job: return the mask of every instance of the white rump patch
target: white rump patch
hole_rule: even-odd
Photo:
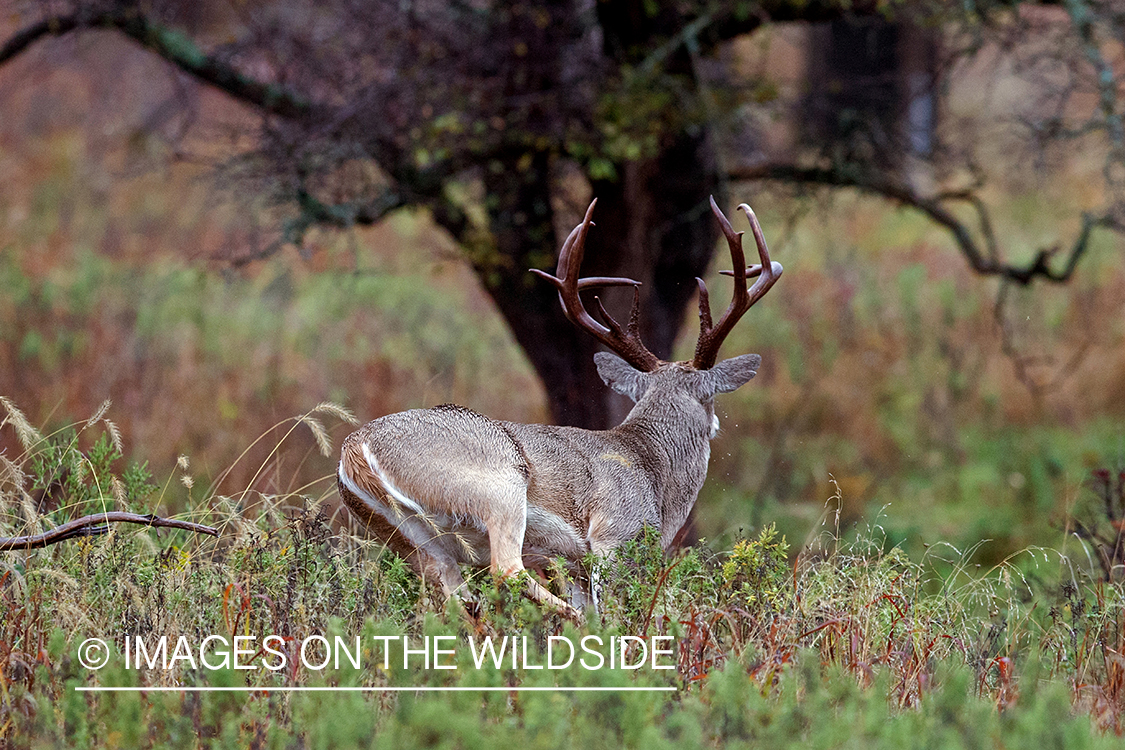
[[[362,443],[361,448],[369,468],[373,474],[379,478],[380,482],[390,495],[407,510],[418,515],[427,515],[420,505],[397,488],[386,473],[384,473],[378,461],[366,443]]]
[[[365,443],[360,444],[368,468],[394,502],[389,503],[366,492],[350,479],[341,461],[339,472],[340,480],[348,490],[358,497],[372,510],[384,518],[406,536],[415,547],[442,554],[463,562],[478,563],[482,554],[487,555],[487,530],[480,519],[467,514],[455,514],[437,513],[425,510],[421,504],[398,488],[387,473],[382,468],[370,447]],[[453,531],[457,527],[471,530],[485,539],[484,550],[478,549],[479,545],[466,540],[461,532]]]
[[[391,523],[417,547],[429,547],[434,537],[433,530],[427,528],[424,522],[415,517],[402,513],[403,508],[413,514],[426,516],[419,504],[398,490],[380,468],[378,463],[366,444],[362,444],[362,449],[369,468],[378,478],[383,487],[402,506],[402,509],[391,507],[369,493],[355,483],[345,470],[344,463],[340,462],[338,474],[341,482],[350,492],[360,499],[370,508]]]

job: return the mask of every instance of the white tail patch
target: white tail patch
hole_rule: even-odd
[[[344,462],[340,463],[338,472],[341,483],[373,511],[377,513],[398,529],[416,547],[426,547],[431,545],[434,537],[442,532],[432,526],[432,522],[417,503],[395,488],[378,468],[378,464],[370,454],[366,446],[362,446],[369,465],[382,486],[393,500],[403,507],[395,507],[386,503],[363,488],[348,475]],[[410,514],[404,513],[405,508]]]

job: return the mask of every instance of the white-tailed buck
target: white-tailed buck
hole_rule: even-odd
[[[754,376],[761,358],[753,353],[715,363],[719,347],[742,315],[772,287],[783,271],[771,258],[755,214],[744,204],[761,263],[746,267],[741,240],[712,199],[711,206],[729,245],[734,271],[734,297],[718,323],[713,325],[705,282],[698,278],[701,331],[692,362],[662,362],[640,342],[638,326],[638,282],[623,278],[578,278],[595,201],[561,248],[556,276],[533,270],[556,287],[567,318],[612,350],[594,355],[599,375],[613,389],[636,403],[621,425],[605,431],[498,421],[459,406],[446,405],[391,414],[371,421],[345,439],[338,471],[339,492],[346,504],[372,532],[406,560],[423,579],[440,583],[447,597],[466,593],[459,565],[490,566],[493,573],[509,577],[526,569],[524,565],[562,557],[576,570],[586,553],[607,554],[651,524],[658,530],[666,550],[686,520],[704,482],[713,438],[719,429],[713,406],[715,394],[733,391]],[[601,324],[586,311],[579,294],[590,287],[634,286],[633,307],[628,325],[623,329],[595,298]],[[527,592],[533,598],[580,622],[580,612],[527,575]],[[588,603],[583,591],[573,592],[578,608]],[[747,278],[757,278],[747,290]]]

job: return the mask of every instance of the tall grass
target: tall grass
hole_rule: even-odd
[[[812,527],[813,535],[792,559],[788,542],[772,525],[722,551],[694,547],[667,559],[652,532],[630,543],[602,565],[603,612],[581,633],[520,597],[518,581],[499,585],[485,574],[469,577],[483,608],[475,620],[422,585],[402,561],[349,528],[347,517],[333,516],[330,475],[287,494],[199,490],[185,515],[222,527],[219,539],[189,537],[183,532],[115,528],[105,535],[0,557],[0,741],[11,747],[90,746],[468,746],[506,741],[548,746],[584,742],[596,746],[738,746],[771,742],[784,747],[1017,745],[1050,736],[1074,746],[1112,746],[1121,734],[1125,695],[1125,592],[1119,576],[1107,582],[1098,566],[1051,549],[1030,548],[990,569],[978,569],[971,550],[936,544],[918,559],[891,545],[878,523],[852,534],[839,533],[834,502]],[[167,486],[194,482],[182,461],[160,482],[118,455],[109,412],[46,436],[7,400],[1,426],[24,450],[6,461],[0,486],[0,535],[62,521],[89,506],[161,512]],[[372,635],[450,636],[456,640],[517,634],[531,638],[532,663],[541,662],[550,635],[672,635],[675,639],[674,670],[474,669],[464,647],[457,652],[457,671],[425,670],[415,658],[406,669],[384,669]],[[121,652],[126,636],[202,641],[203,636],[283,635],[288,650],[309,634],[362,636],[365,657],[361,669],[210,670],[181,663],[176,669],[125,669],[119,659],[102,671],[85,670],[77,661],[77,646],[88,637],[103,637]],[[518,685],[671,686],[675,693],[421,695],[379,693],[285,694],[77,693],[75,686],[509,686]],[[288,420],[280,429],[324,435],[323,419],[351,416],[330,404]],[[281,442],[269,454],[290,450]]]

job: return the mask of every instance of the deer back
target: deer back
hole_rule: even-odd
[[[613,354],[601,353],[595,356],[600,375],[611,387],[637,402],[620,426],[604,431],[531,425],[509,425],[529,457],[532,472],[527,501],[549,509],[571,510],[574,527],[583,530],[592,550],[602,553],[635,536],[646,523],[657,528],[667,549],[686,520],[704,482],[710,454],[710,441],[719,429],[712,402],[716,393],[732,391],[753,377],[761,361],[757,354],[728,359],[709,371],[700,371],[685,363],[665,363],[651,372],[640,372]]]

